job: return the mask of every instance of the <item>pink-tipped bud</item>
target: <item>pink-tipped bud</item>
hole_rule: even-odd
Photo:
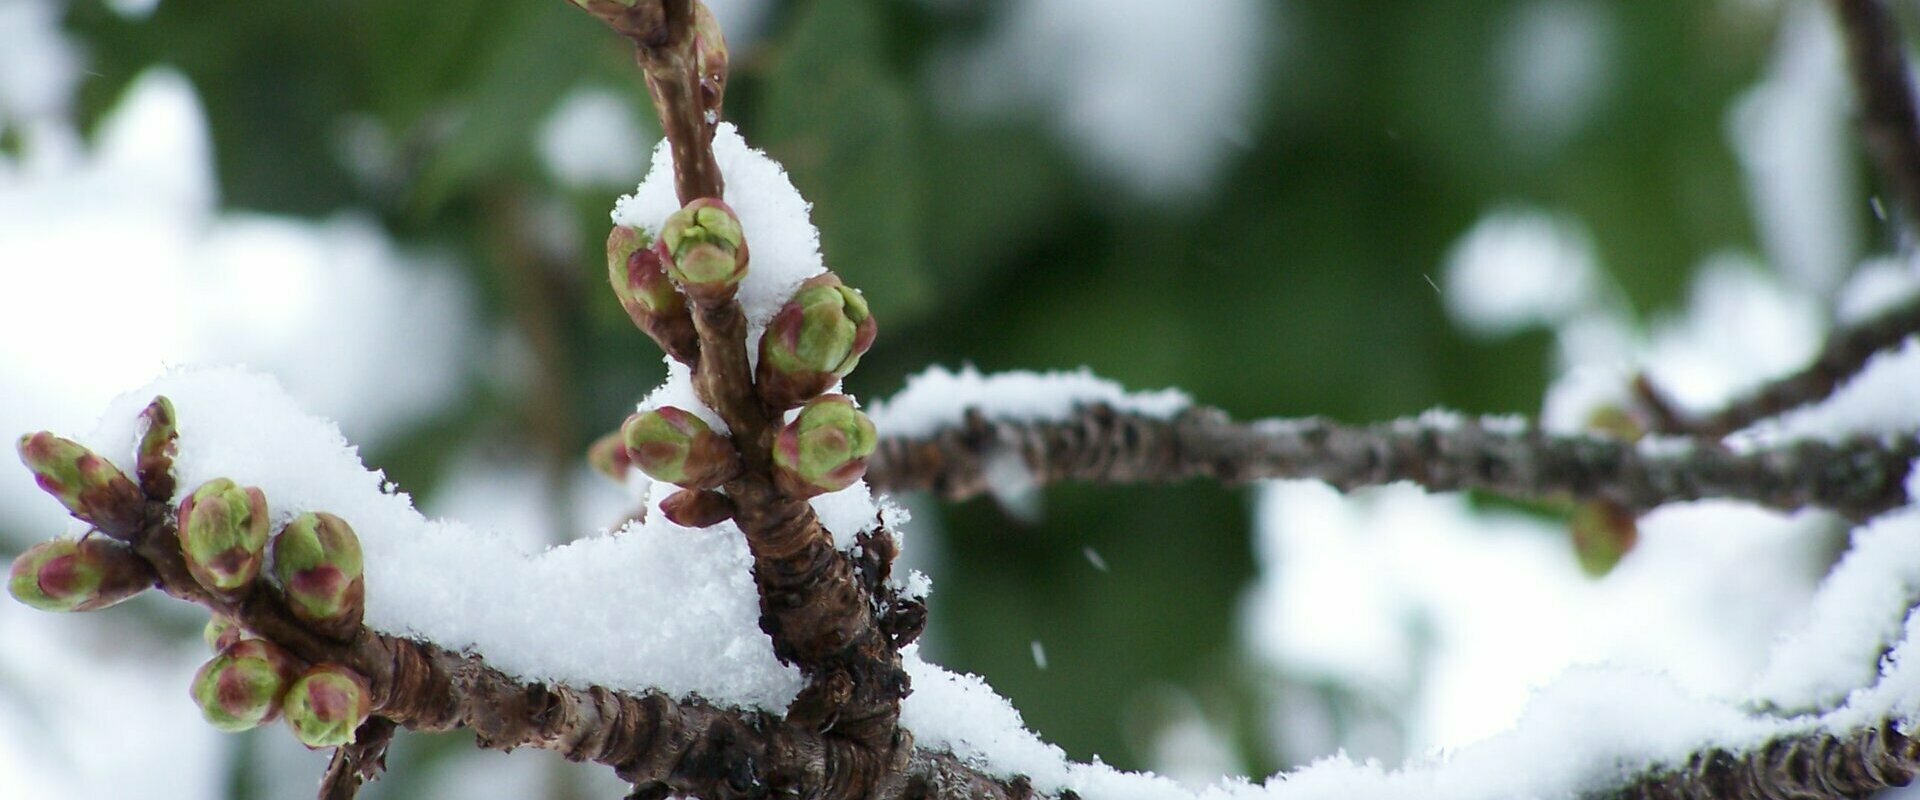
[[[371,693],[365,679],[345,666],[321,663],[309,669],[289,687],[283,702],[285,718],[299,740],[308,747],[316,749],[353,743],[357,730],[371,714]]]
[[[1609,573],[1638,542],[1637,518],[1631,511],[1613,502],[1597,500],[1584,502],[1576,506],[1569,521],[1572,541],[1581,568],[1591,577],[1602,577]]]
[[[641,412],[630,417],[622,427],[622,438],[632,463],[655,480],[695,489],[717,488],[740,472],[740,459],[729,438],[716,432],[702,419],[688,411],[668,406]]]
[[[244,629],[232,619],[224,615],[216,613],[212,615],[202,631],[202,638],[209,648],[217,653],[224,650],[245,637]]]
[[[781,411],[801,404],[827,390],[856,367],[861,356],[870,348],[877,333],[877,324],[860,292],[845,286],[832,272],[804,281],[791,300],[772,318],[760,343],[760,357],[756,372],[756,389],[766,406]]]
[[[15,559],[10,570],[9,591],[21,603],[40,610],[59,612],[100,610],[124,601],[155,585],[156,577],[148,563],[123,544],[101,536],[90,536],[80,539],[58,539],[33,546]]]
[[[805,498],[846,488],[860,479],[877,444],[877,434],[871,421],[845,395],[828,395],[809,402],[793,422],[782,429],[774,445],[775,477],[779,487],[791,497]]]
[[[723,201],[713,198],[702,198],[695,200],[670,216],[663,225],[655,246],[669,275],[696,303],[707,305],[723,303],[731,299],[747,273],[749,257],[742,227],[737,217]]]
[[[264,495],[256,488],[238,486],[229,479],[217,478],[202,485],[180,503],[177,518],[178,535],[189,572],[206,589],[224,596],[237,596],[250,589],[260,570],[269,536],[270,521]]]
[[[177,427],[174,409],[169,399],[158,395],[142,412],[139,419],[141,435],[137,452],[136,471],[141,489],[149,499],[164,503],[171,500],[176,484],[172,471],[177,445]]]
[[[127,539],[138,531],[142,519],[145,499],[138,486],[110,462],[77,443],[45,431],[21,437],[16,447],[22,461],[34,475],[39,486],[57,499],[77,518],[94,525],[115,538]]]
[[[622,432],[613,431],[597,439],[589,448],[587,453],[589,464],[597,471],[618,483],[625,483],[628,470],[633,466],[624,442]]]
[[[275,575],[295,616],[316,630],[338,639],[349,639],[360,629],[364,608],[363,556],[357,537],[349,525],[339,517],[325,512],[308,512],[292,520],[273,541]]]
[[[278,646],[261,639],[243,639],[230,644],[198,671],[191,686],[191,695],[208,722],[220,731],[237,732],[251,729],[271,721],[282,711],[282,700],[299,669],[298,661]]]
[[[609,278],[615,294],[633,322],[673,358],[690,365],[698,361],[699,341],[686,300],[668,276],[660,252],[653,248],[645,232],[624,226],[615,226],[606,241]]]
[[[683,489],[666,498],[660,505],[661,510],[668,520],[679,526],[689,528],[706,528],[731,519],[735,511],[734,505],[728,496],[717,491],[705,490]]]

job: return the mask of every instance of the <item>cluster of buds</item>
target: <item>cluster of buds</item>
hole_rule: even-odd
[[[8,586],[10,594],[22,603],[39,610],[59,612],[90,611],[106,608],[130,598],[155,585],[156,577],[152,568],[126,545],[103,536],[88,536],[77,539],[63,538],[36,545],[16,558],[11,568]]]
[[[673,358],[689,365],[697,363],[699,347],[698,337],[685,297],[677,290],[665,269],[662,254],[641,230],[617,225],[609,235],[606,249],[609,279],[616,296],[633,322]]]
[[[870,348],[877,334],[877,324],[863,296],[830,272],[807,280],[770,322],[760,344],[755,381],[760,398],[771,409],[785,411],[825,392],[856,367],[861,356]]]
[[[716,305],[725,303],[733,298],[748,269],[749,253],[740,221],[728,205],[717,198],[701,198],[693,201],[668,217],[654,246],[669,276],[698,305]]]
[[[773,448],[776,481],[782,491],[793,497],[804,498],[844,489],[860,479],[865,473],[868,459],[877,446],[877,433],[871,420],[855,407],[851,398],[843,395],[829,395],[814,399],[803,407],[794,420],[781,430]]]
[[[372,695],[367,681],[351,669],[336,664],[305,665],[279,646],[262,639],[242,637],[235,627],[222,634],[218,654],[198,670],[189,691],[208,723],[223,732],[244,732],[283,717],[297,739],[310,748],[335,747],[353,742],[357,730],[372,713]]]
[[[138,529],[143,519],[145,497],[137,485],[109,461],[76,442],[44,432],[22,436],[17,445],[20,458],[33,474],[38,485],[64,505],[72,515],[117,538],[130,538]]]

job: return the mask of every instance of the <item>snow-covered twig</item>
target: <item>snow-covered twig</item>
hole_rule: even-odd
[[[1643,378],[1634,386],[1656,432],[1717,438],[1789,411],[1824,400],[1863,369],[1878,354],[1896,348],[1920,332],[1920,299],[1912,299],[1861,322],[1838,330],[1831,334],[1813,362],[1801,370],[1770,382],[1709,415],[1695,418],[1677,410],[1657,387]]]
[[[1193,407],[1173,416],[1119,410],[1098,402],[1053,419],[994,418],[969,410],[960,423],[919,436],[883,435],[867,475],[871,486],[892,491],[931,490],[956,500],[989,491],[996,458],[1016,454],[1035,485],[1071,480],[1105,483],[1157,483],[1205,477],[1230,483],[1279,478],[1318,478],[1343,491],[1407,480],[1437,492],[1476,489],[1523,499],[1602,499],[1639,512],[1670,503],[1710,498],[1740,499],[1777,509],[1824,508],[1859,520],[1909,503],[1904,482],[1919,448],[1914,441],[1853,440],[1838,444],[1810,441],[1744,453],[1659,440],[1637,445],[1599,437],[1550,435],[1512,419],[1483,420],[1439,414],[1375,425],[1349,426],[1318,418],[1238,423],[1217,409]]]
[[[1860,106],[1860,129],[1864,145],[1884,185],[1897,196],[1911,230],[1920,231],[1920,114],[1916,110],[1903,39],[1882,0],[1833,0],[1832,4],[1847,45],[1848,65]]]

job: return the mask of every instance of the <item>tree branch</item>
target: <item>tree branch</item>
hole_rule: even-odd
[[[1323,480],[1341,491],[1408,480],[1435,492],[1478,489],[1513,498],[1543,500],[1607,500],[1637,513],[1675,502],[1712,498],[1738,499],[1781,510],[1821,507],[1860,521],[1909,502],[1904,482],[1920,447],[1910,438],[1891,443],[1860,439],[1836,445],[1810,441],[1740,455],[1707,445],[1667,451],[1589,436],[1554,436],[1533,429],[1511,430],[1470,419],[1457,424],[1408,420],[1367,426],[1348,426],[1320,419],[1233,422],[1220,410],[1198,406],[1168,420],[1123,412],[1093,404],[1058,422],[992,420],[970,411],[962,424],[927,437],[883,437],[866,477],[877,490],[931,490],[955,500],[990,491],[989,468],[995,458],[1017,457],[1035,482],[1162,483],[1201,477],[1232,483],[1264,479],[1307,478]]]
[[[1856,374],[1878,353],[1896,348],[1920,332],[1920,298],[1915,298],[1855,325],[1843,328],[1830,335],[1815,360],[1799,371],[1766,384],[1709,415],[1692,419],[1674,407],[1661,392],[1644,378],[1636,383],[1635,391],[1650,412],[1651,426],[1656,432],[1718,438],[1788,411],[1826,399]]]
[[[1895,194],[1910,229],[1920,233],[1920,114],[1917,114],[1902,41],[1894,23],[1881,0],[1831,0],[1846,43],[1850,73],[1861,107],[1859,125],[1864,146],[1884,186]]]
[[[1898,732],[1894,720],[1885,720],[1877,727],[1842,736],[1821,733],[1777,739],[1759,748],[1738,752],[1715,748],[1696,753],[1684,768],[1659,771],[1641,778],[1620,789],[1590,796],[1595,800],[1774,800],[1778,798],[1864,797],[1884,789],[1908,785],[1920,768],[1920,743]]]

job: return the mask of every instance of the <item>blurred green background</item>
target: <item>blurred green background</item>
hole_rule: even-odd
[[[954,58],[993,36],[1008,3],[885,0],[773,0],[751,41],[736,42],[727,117],[781,162],[814,205],[829,265],[866,293],[883,325],[879,344],[848,383],[858,395],[886,396],[926,364],[1005,369],[1088,367],[1138,390],[1174,386],[1241,417],[1318,414],[1360,422],[1448,406],[1468,411],[1536,413],[1550,364],[1548,334],[1472,341],[1450,327],[1436,286],[1448,247],[1485,212],[1513,202],[1555,210],[1589,225],[1600,257],[1640,314],[1674,305],[1701,257],[1724,248],[1758,251],[1743,176],[1726,137],[1728,107],[1765,67],[1781,9],[1768,3],[1653,0],[1369,0],[1259,4],[1256,57],[1218,74],[1246,83],[1244,114],[1212,169],[1185,187],[1142,191],[1050,121],[1045,102],[972,112],[952,95]],[[624,93],[642,130],[655,130],[627,46],[562,0],[326,0],[306,3],[164,0],[149,20],[131,21],[93,2],[75,3],[66,22],[91,54],[81,116],[96,119],[145,66],[172,63],[193,81],[210,116],[225,206],[312,217],[366,208],[404,245],[457,255],[495,327],[523,339],[538,366],[531,390],[515,393],[476,379],[469,403],[367,456],[415,494],[430,496],[457,443],[484,439],[569,464],[661,377],[656,353],[608,298],[597,253],[617,189],[568,188],[544,170],[535,147],[542,123],[567,91],[587,85]],[[1040,517],[1023,520],[985,499],[948,507],[916,502],[919,530],[939,532],[930,655],[950,667],[982,674],[1071,756],[1149,767],[1146,741],[1168,687],[1192,696],[1212,722],[1234,731],[1241,769],[1259,775],[1284,767],[1256,710],[1267,682],[1236,648],[1236,607],[1254,572],[1245,490],[1200,485],[1163,488],[1062,487],[1046,491]],[[1513,63],[1515,28],[1542,7],[1572,8],[1576,24],[1595,26],[1601,75],[1574,121],[1545,129],[1514,123],[1510,84],[1531,65]],[[1169,39],[1140,59],[1220,58],[1204,43]],[[343,143],[366,129],[381,132],[377,158],[343,157]]]

